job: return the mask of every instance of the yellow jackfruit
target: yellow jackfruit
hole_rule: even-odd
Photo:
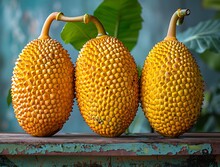
[[[172,17],[167,37],[162,41],[156,44],[150,52],[145,61],[142,72],[141,81],[141,103],[144,112],[154,130],[164,136],[176,137],[188,131],[195,123],[199,117],[203,100],[204,83],[198,66],[192,55],[185,45],[177,40],[175,36],[175,25],[177,20],[189,14],[189,10],[178,10]]]
[[[93,39],[92,39],[85,44],[81,50],[78,57],[75,70],[76,82],[76,96],[79,108],[84,119],[93,131],[102,136],[112,137],[121,135],[129,126],[136,114],[138,105],[138,74],[135,62],[130,53],[118,39],[106,35],[102,35]]]
[[[20,54],[16,62],[13,72],[11,94],[12,92],[12,102],[14,109],[15,115],[21,127],[29,134],[35,136],[51,136],[60,130],[70,115],[72,109],[74,94],[74,67],[67,51],[63,48],[61,44],[55,40],[50,38],[48,34],[49,26],[54,18],[56,17],[57,13],[54,13],[50,15],[45,23],[44,28],[40,37],[28,43]]]

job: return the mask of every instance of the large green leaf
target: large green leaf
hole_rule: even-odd
[[[220,10],[220,1],[218,0],[203,0],[203,6],[207,8],[210,8]]]
[[[9,89],[7,98],[7,102],[8,106],[10,106],[12,102],[11,89]]]
[[[140,4],[139,4],[138,0],[104,0],[98,7],[95,11],[94,14],[101,22],[105,28],[105,29],[110,36],[116,37],[123,42],[126,47],[130,50],[136,45],[138,38],[139,31],[142,27],[141,8]],[[61,38],[65,43],[69,43],[78,50],[82,47],[85,42],[92,38],[96,37],[97,31],[94,25],[90,23],[85,25],[82,23],[66,23],[61,33]]]
[[[139,31],[142,27],[142,21],[141,13],[142,9],[141,6],[137,0],[104,0],[96,10],[94,13],[95,16],[98,17],[104,26],[107,32],[110,36],[112,36],[116,37],[122,41],[128,48],[130,51],[135,46],[138,38],[139,32]]]
[[[206,51],[200,55],[201,59],[211,68],[217,71],[220,71],[220,53],[214,53],[208,50]]]
[[[220,52],[220,20],[218,19],[214,20],[213,18],[213,20],[209,20],[204,22],[201,22],[195,26],[188,29],[185,32],[181,33],[178,34],[178,39],[182,42],[191,50],[193,50],[197,52],[198,53],[202,53],[206,51],[207,50],[209,50],[213,52],[218,53]]]
[[[69,22],[68,24],[67,22],[63,29],[61,33],[61,37],[63,41],[67,44],[70,43],[75,49],[80,50],[85,43],[92,38],[96,37],[97,33],[97,30],[94,24],[90,23],[86,24],[78,22]]]

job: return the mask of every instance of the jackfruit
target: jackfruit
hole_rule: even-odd
[[[39,38],[28,43],[21,52],[17,60],[13,71],[11,92],[12,94],[12,102],[15,115],[21,127],[29,134],[35,136],[50,136],[58,132],[69,117],[72,110],[74,95],[74,67],[71,61],[71,59],[68,53],[59,42],[53,39],[48,35],[51,22],[56,18],[59,13],[54,12],[46,20]]]
[[[195,59],[185,45],[176,39],[176,25],[177,21],[183,21],[184,16],[189,15],[190,11],[185,9],[181,10],[179,8],[173,15],[171,19],[167,36],[164,40],[156,44],[150,52],[146,59],[142,70],[141,81],[141,103],[144,113],[153,129],[161,135],[171,137],[176,137],[188,131],[196,122],[200,114],[201,108],[203,101],[204,84],[201,73]]]
[[[138,105],[138,73],[136,64],[128,49],[117,38],[106,35],[105,31],[100,22],[97,24],[98,19],[92,16],[87,16],[87,22],[92,20],[96,24],[99,36],[86,42],[80,52],[76,62],[75,75],[76,97],[80,111],[85,121],[93,131],[102,136],[111,137],[120,136],[129,126],[133,120],[136,114]]]

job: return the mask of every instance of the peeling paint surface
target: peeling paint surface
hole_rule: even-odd
[[[128,154],[139,156],[148,155],[191,155],[196,154],[203,155],[205,149],[207,154],[211,154],[212,148],[210,144],[202,144],[194,145],[184,144],[180,144],[158,143],[131,143],[107,144],[99,145],[95,144],[71,143],[64,143],[62,144],[45,144],[37,145],[15,144],[0,144],[0,154],[16,155],[19,154],[30,155],[41,154],[43,155],[52,153],[55,154],[59,154],[63,153],[67,154],[88,153],[94,153],[101,154],[110,152],[113,156],[115,152],[121,151],[124,155],[127,151]]]
[[[45,166],[72,166],[77,167],[86,166],[103,167],[126,166],[143,167],[147,166],[160,167],[195,167],[199,166],[212,167],[220,166],[220,133],[196,134],[187,134],[179,138],[172,139],[170,138],[163,138],[155,134],[135,134],[131,136],[123,136],[116,138],[104,138],[96,135],[80,134],[66,134],[43,138],[38,138],[30,136],[26,134],[6,134],[0,133],[0,166],[21,166],[28,167],[28,165],[32,167]]]

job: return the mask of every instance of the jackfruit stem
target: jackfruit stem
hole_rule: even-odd
[[[190,10],[188,9],[178,9],[172,16],[170,21],[168,30],[167,35],[164,40],[177,40],[176,37],[176,25],[182,24],[183,22],[184,17],[190,14]]]
[[[46,39],[50,38],[49,33],[50,26],[52,22],[52,21],[56,19],[57,15],[59,15],[59,12],[54,12],[50,14],[45,21],[42,29],[41,32],[40,37],[39,35],[38,39]]]
[[[95,25],[97,29],[98,33],[97,37],[104,35],[107,35],[105,30],[102,24],[99,20],[99,19],[94,16],[86,14],[84,16],[84,23],[87,24],[87,23],[92,22],[94,25],[95,23]]]
[[[42,28],[40,36],[39,35],[38,39],[48,39],[50,38],[49,33],[49,31],[51,24],[53,21],[54,20],[68,22],[82,22],[86,24],[90,22],[94,22],[92,23],[95,24],[96,27],[98,32],[98,37],[104,35],[106,35],[106,32],[101,22],[94,16],[86,14],[82,16],[72,17],[71,17],[63,16],[65,15],[61,12],[54,12],[49,15],[44,23],[43,28]]]
[[[91,23],[95,24],[96,27],[98,32],[98,36],[106,35],[106,32],[101,22],[94,16],[86,14],[82,16],[73,17],[69,17],[65,16],[61,13],[57,16],[57,20],[68,22],[82,22],[86,24],[90,22],[93,22]]]

